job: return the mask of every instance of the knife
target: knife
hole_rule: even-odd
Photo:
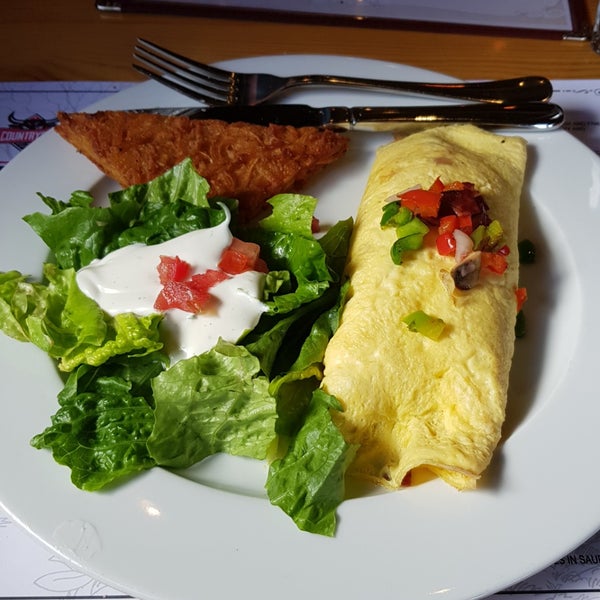
[[[538,131],[549,131],[560,127],[564,121],[564,114],[561,107],[553,103],[531,102],[511,105],[468,104],[429,106],[381,106],[347,107],[342,106],[320,107],[292,104],[265,104],[254,106],[227,106],[139,109],[130,111],[152,113],[168,116],[185,116],[192,119],[214,119],[230,122],[245,122],[262,125],[272,124],[321,127],[344,130],[393,131],[407,124],[436,125],[455,123],[470,123],[482,126],[495,127],[532,128]]]

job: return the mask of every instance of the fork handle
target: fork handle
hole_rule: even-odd
[[[504,104],[519,102],[539,101],[543,102],[549,100],[553,91],[552,84],[547,78],[539,76],[530,76],[500,80],[490,81],[458,83],[435,83],[386,80],[376,80],[364,78],[313,74],[309,75],[293,76],[287,78],[286,88],[308,85],[341,86],[395,92],[400,92],[418,95],[444,97],[448,98]]]

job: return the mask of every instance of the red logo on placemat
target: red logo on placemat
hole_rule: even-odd
[[[8,116],[9,127],[0,127],[0,144],[10,144],[22,150],[25,146],[34,141],[45,132],[57,124],[57,119],[46,119],[37,113],[24,119],[20,119],[15,116],[14,110]]]

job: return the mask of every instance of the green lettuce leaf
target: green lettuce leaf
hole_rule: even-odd
[[[186,468],[211,455],[222,452],[264,460],[276,436],[275,432],[276,412],[275,400],[268,392],[268,379],[260,373],[258,360],[242,347],[221,341],[211,350],[201,355],[180,361],[154,379],[153,384],[155,407],[155,425],[148,442],[149,452],[159,465],[180,468]]]
[[[33,447],[51,449],[55,461],[71,469],[71,480],[77,487],[89,491],[101,489],[118,480],[155,466],[155,462],[148,453],[146,441],[152,430],[154,420],[150,382],[163,368],[163,358],[159,353],[140,357],[123,357],[107,362],[100,367],[81,366],[71,373],[58,397],[60,407],[51,420],[51,425],[31,440]]]
[[[252,353],[260,358],[262,371],[269,376],[277,375],[288,370],[297,359],[300,349],[310,335],[311,326],[322,313],[329,310],[338,301],[343,271],[353,225],[352,218],[335,224],[319,241],[314,239],[311,232],[312,212],[315,203],[312,197],[292,195],[278,196],[274,204],[274,214],[259,223],[260,228],[267,221],[266,231],[276,227],[275,222],[285,230],[292,232],[297,230],[311,239],[311,253],[318,257],[319,271],[323,277],[320,292],[310,299],[302,294],[298,294],[289,288],[293,285],[282,286],[280,295],[276,296],[270,306],[275,309],[263,316],[257,327],[246,335],[242,342]],[[256,236],[261,238],[261,244],[268,244],[270,234],[262,231]],[[296,261],[309,263],[311,259],[308,255],[304,262],[296,258],[285,263],[293,270]],[[277,253],[281,253],[285,260],[286,254],[277,242]],[[295,210],[285,211],[288,199]],[[301,276],[292,271],[295,281],[301,280]],[[303,207],[302,218],[297,215],[299,207]],[[323,275],[321,265],[325,265],[327,276]],[[287,303],[290,310],[283,310],[282,306]],[[297,221],[290,224],[287,220],[293,218]],[[294,247],[291,242],[286,249]],[[309,270],[303,265],[303,271]]]
[[[59,368],[65,371],[70,371],[78,365],[83,364],[98,366],[113,356],[122,355],[136,356],[153,352],[163,349],[163,344],[158,333],[158,327],[163,316],[156,314],[145,316],[138,316],[131,313],[124,313],[108,319],[109,326],[107,335],[100,345],[87,345],[81,342],[77,344],[75,348],[67,350],[64,355],[60,357]]]
[[[301,305],[290,313],[264,316],[258,326],[240,342],[254,355],[259,358],[262,370],[267,376],[272,377],[288,370],[297,357],[301,347],[310,331],[311,325],[319,315],[331,305],[337,295],[337,291],[329,288],[322,296],[307,304]]]
[[[39,284],[30,283],[27,277],[17,271],[0,272],[0,329],[7,335],[19,341],[26,342],[30,341],[26,320],[29,314],[43,312],[47,303],[46,299],[48,294],[47,287]]]
[[[337,330],[348,287],[347,283],[342,286],[336,304],[321,314],[314,322],[308,335],[305,339],[295,362],[284,372],[272,380],[269,391],[277,398],[277,405],[278,417],[277,430],[280,435],[293,436],[301,425],[313,393],[318,387],[323,377],[323,360],[326,348],[333,333]]]
[[[270,468],[266,488],[271,502],[286,512],[300,529],[329,536],[334,535],[337,521],[336,510],[345,497],[344,475],[354,456],[357,447],[348,445],[331,419],[331,411],[342,409],[338,401],[318,388],[323,375],[322,362],[328,342],[338,327],[348,288],[347,282],[341,286],[336,303],[317,318],[303,344],[296,360],[287,371],[271,382],[270,391],[277,399],[278,420],[277,430],[282,440],[288,440],[290,445],[283,457],[273,462]]]
[[[356,448],[347,444],[332,420],[330,410],[340,410],[340,404],[331,396],[318,389],[314,394],[305,421],[283,458],[276,460],[271,464],[266,484],[267,493],[271,503],[279,507],[290,516],[300,529],[309,532],[330,536],[335,534],[337,520],[336,511],[345,494],[345,470],[354,456]]]
[[[58,362],[59,370],[70,371],[82,364],[97,365],[118,354],[145,354],[160,350],[163,346],[159,337],[158,326],[162,316],[138,317],[132,314],[122,314],[113,318],[105,314],[96,303],[79,290],[73,269],[61,270],[55,264],[44,264],[45,282],[30,282],[27,277],[15,271],[0,274],[0,329],[6,334],[16,339],[33,343]]]
[[[302,305],[288,314],[265,315],[256,329],[241,342],[260,360],[262,371],[272,379],[270,390],[277,399],[278,420],[277,429],[279,434],[289,436],[294,434],[301,424],[313,392],[323,377],[322,364],[325,349],[338,324],[347,289],[347,283],[342,286],[341,282],[353,224],[352,218],[335,225],[319,240],[332,280],[328,289],[318,298],[307,304]],[[309,231],[307,226],[303,232]]]
[[[272,213],[260,221],[257,226],[243,231],[244,239],[258,243],[261,247],[261,255],[271,270],[288,271],[293,279],[291,292],[275,294],[266,301],[272,314],[279,313],[287,313],[319,297],[329,288],[332,276],[327,263],[327,257],[319,241],[315,239],[311,229],[314,212],[317,201],[311,196],[296,194],[282,194],[268,200],[272,207]]]
[[[207,199],[208,183],[194,170],[191,160],[187,159],[162,175],[148,183],[134,186],[109,194],[109,207],[94,206],[94,199],[90,193],[81,191],[74,192],[68,202],[59,201],[47,196],[39,195],[51,211],[50,215],[37,212],[23,218],[48,246],[60,267],[78,269],[118,248],[134,243],[157,244],[191,231],[216,225],[224,220],[225,214],[219,206],[213,207]],[[234,201],[224,200],[232,210],[236,206]]]

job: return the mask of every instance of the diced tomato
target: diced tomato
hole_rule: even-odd
[[[189,284],[194,290],[201,292],[206,292],[216,284],[229,278],[228,274],[221,270],[209,269],[205,272],[192,275]]]
[[[313,234],[319,232],[320,230],[320,224],[319,219],[313,216],[312,218],[311,225],[311,231]]]
[[[191,278],[185,281],[167,281],[160,292],[155,301],[154,308],[160,311],[164,311],[176,308],[188,312],[196,314],[203,311],[209,305],[212,297],[209,290],[219,282],[229,278],[227,274],[220,270],[209,269],[206,272],[192,275]]]
[[[504,245],[499,249],[498,248],[497,253],[502,255],[504,256],[508,256],[510,253],[510,249],[508,245]]]
[[[454,255],[456,248],[456,240],[452,232],[443,233],[436,238],[436,246],[439,254],[445,256]]]
[[[191,265],[177,257],[161,256],[161,261],[157,268],[160,282],[163,286],[155,301],[154,308],[160,311],[164,311],[175,308],[188,312],[195,313],[202,312],[212,301],[210,290],[216,284],[227,279],[232,275],[238,274],[249,270],[256,270],[267,273],[268,269],[265,261],[259,257],[260,247],[256,244],[233,238],[231,245],[223,252],[217,269],[209,269],[204,272],[191,275]]]
[[[473,232],[473,228],[471,215],[463,215],[459,216],[452,214],[450,215],[444,216],[439,219],[438,234],[451,233],[457,229],[458,229],[469,235]]]
[[[438,232],[440,235],[453,233],[454,230],[458,228],[459,221],[457,215],[450,215],[441,217],[439,221]]]
[[[173,257],[160,255],[160,264],[157,267],[160,281],[163,285],[170,281],[184,281],[189,275],[191,268],[190,264],[182,260],[177,256]]]
[[[259,256],[260,252],[260,247],[257,243],[243,241],[239,239],[234,237],[230,246],[230,248],[238,252],[245,254],[248,258],[250,264],[253,264]]]
[[[415,215],[419,215],[425,218],[433,218],[437,217],[439,211],[441,200],[441,193],[423,189],[413,189],[405,191],[400,195],[401,205],[412,211]]]
[[[507,268],[508,264],[505,256],[497,253],[487,252],[481,252],[481,264],[482,268],[488,269],[490,271],[497,274],[503,274]]]
[[[242,241],[237,238],[233,238],[231,245],[222,253],[218,267],[227,273],[232,275],[239,274],[246,271],[254,269],[256,262],[259,257],[260,250],[260,246],[254,243]]]
[[[156,299],[154,306],[155,309],[161,311],[177,308],[194,314],[202,311],[211,302],[211,295],[206,291],[200,291],[193,288],[186,282],[169,281],[163,287]]]
[[[230,249],[226,249],[221,256],[221,258],[218,266],[225,272],[232,275],[239,274],[245,271],[249,270],[248,263],[248,258],[243,254]]]
[[[472,216],[469,214],[466,215],[461,215],[457,217],[458,220],[458,224],[457,228],[469,235],[473,232]]]
[[[269,269],[266,262],[263,259],[259,257],[256,261],[254,266],[254,270],[261,273],[268,273]]]
[[[518,313],[522,309],[523,305],[527,299],[527,292],[526,288],[521,287],[516,289],[515,292],[517,303],[517,311]]]

